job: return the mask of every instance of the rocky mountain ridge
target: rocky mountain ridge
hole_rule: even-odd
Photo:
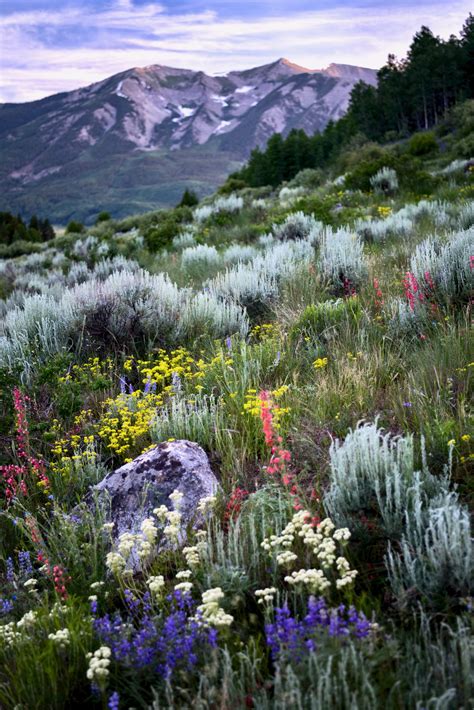
[[[292,128],[301,128],[310,133],[323,129],[329,120],[338,118],[346,112],[352,87],[360,80],[373,84],[376,80],[375,70],[332,63],[325,69],[313,70],[298,66],[286,59],[247,70],[212,76],[203,72],[155,65],[128,70],[86,87],[23,104],[0,104],[0,149],[4,158],[0,181],[6,199],[20,209],[25,190],[41,193],[51,185],[63,185],[68,193],[84,179],[83,170],[92,171],[91,178],[102,171],[104,160],[120,163],[121,177],[104,185],[113,197],[114,189],[126,187],[129,194],[134,195],[131,182],[128,168],[137,167],[137,158],[142,158],[148,174],[152,167],[142,154],[151,152],[157,162],[174,152],[173,162],[181,163],[185,152],[203,147],[215,156],[216,174],[205,177],[198,189],[203,192],[214,187],[225,171],[246,158],[255,146],[263,146],[274,132],[288,133]],[[157,165],[157,187],[165,187]],[[188,181],[195,182],[191,174]]]

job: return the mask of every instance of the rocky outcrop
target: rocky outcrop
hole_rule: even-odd
[[[207,456],[199,445],[185,440],[178,440],[161,444],[107,475],[93,490],[100,500],[111,506],[108,521],[114,523],[113,534],[115,538],[126,532],[138,533],[143,519],[152,516],[154,509],[164,505],[171,510],[173,506],[169,496],[176,490],[183,494],[180,510],[182,516],[181,525],[184,531],[189,524],[198,524],[203,521],[197,510],[198,502],[203,498],[215,495],[218,488],[218,482],[210,467]]]

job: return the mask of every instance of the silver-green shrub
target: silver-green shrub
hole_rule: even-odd
[[[322,233],[319,263],[323,275],[336,289],[340,289],[347,281],[353,286],[359,286],[367,275],[367,266],[360,237],[356,234],[344,229],[340,229],[335,232],[328,228]]]
[[[474,227],[467,230],[448,234],[444,241],[430,237],[419,244],[410,260],[410,269],[424,289],[430,292],[434,288],[434,296],[450,302],[467,301],[472,295],[474,288],[474,271],[471,260],[474,253]]]
[[[363,511],[370,511],[380,518],[381,524],[388,536],[400,537],[404,528],[406,511],[416,504],[419,499],[423,499],[446,490],[447,483],[445,476],[437,479],[432,476],[424,465],[422,472],[414,472],[414,443],[412,435],[394,437],[389,433],[385,433],[374,423],[365,423],[350,431],[343,442],[337,440],[330,446],[330,461],[331,467],[330,486],[324,498],[324,503],[328,513],[337,525],[353,528],[358,525],[358,519]]]
[[[237,212],[241,210],[244,204],[243,198],[232,194],[226,197],[220,197],[210,204],[197,207],[194,212],[194,217],[195,221],[200,222],[204,221],[214,214],[221,212]]]
[[[215,338],[223,337],[230,334],[237,333],[245,337],[249,328],[248,318],[242,307],[237,303],[220,298],[211,292],[206,291],[190,295],[184,303],[177,327],[177,336],[187,340],[196,338],[204,334],[208,334]]]
[[[309,239],[310,241],[315,242],[324,225],[315,219],[314,215],[306,215],[302,211],[288,214],[285,219],[281,224],[273,224],[272,231],[275,238],[280,241]]]
[[[214,246],[204,245],[195,245],[197,246],[188,247],[183,250],[181,256],[181,267],[193,278],[203,278],[207,276],[211,273],[215,273],[222,264],[222,257]]]
[[[289,207],[302,196],[305,192],[304,187],[300,186],[292,186],[294,187],[284,186],[279,192],[278,198],[281,206],[284,207]]]
[[[428,324],[429,316],[429,312],[420,301],[416,301],[412,310],[408,302],[400,297],[396,297],[388,300],[384,306],[384,311],[388,320],[388,334],[391,339],[419,339],[424,332]]]
[[[172,241],[172,245],[175,250],[181,250],[195,245],[195,239],[194,232],[189,228],[183,232],[174,237]]]
[[[425,597],[434,601],[439,597],[468,595],[473,592],[474,574],[473,542],[471,534],[469,510],[459,504],[456,493],[445,493],[424,504],[421,499],[416,506],[406,512],[405,532],[398,548],[389,545],[386,561],[392,589],[399,599],[403,600],[409,591],[415,589]]]
[[[201,328],[212,338],[239,332],[243,335],[247,332],[248,324],[244,311],[237,305],[223,302],[221,298],[210,293],[194,294],[191,290],[178,288],[165,274],[152,275],[142,269],[133,271],[125,270],[113,273],[104,280],[94,278],[66,290],[60,298],[54,298],[50,295],[37,295],[24,298],[22,303],[7,311],[0,330],[0,366],[13,367],[20,366],[27,376],[37,363],[73,346],[79,349],[90,346],[106,345],[132,348],[142,342],[151,348],[156,343],[164,344],[191,337]]]
[[[391,237],[407,237],[413,229],[413,221],[399,212],[396,212],[385,219],[365,220],[360,219],[356,221],[354,227],[356,231],[365,241],[382,242]]]
[[[386,194],[394,194],[398,189],[399,184],[398,181],[398,177],[396,171],[388,167],[383,167],[374,175],[370,179],[371,186],[376,192]]]
[[[158,444],[166,441],[170,438],[179,439],[184,439],[196,442],[209,449],[215,448],[215,431],[217,427],[222,425],[222,417],[219,401],[214,398],[203,395],[195,395],[191,398],[179,395],[172,398],[166,406],[160,408],[151,423],[150,430],[152,440]]]
[[[467,229],[474,226],[474,200],[463,203],[454,218],[454,224],[457,229]]]
[[[282,282],[312,260],[314,253],[313,247],[306,239],[293,242],[285,242],[268,249],[247,263],[239,263],[206,282],[205,286],[209,288],[210,292],[221,298],[233,300],[248,308],[252,308],[259,304],[263,306],[270,305],[279,293]]]
[[[225,264],[234,264],[240,262],[247,262],[254,258],[258,253],[255,247],[248,245],[232,244],[223,252],[222,256]]]

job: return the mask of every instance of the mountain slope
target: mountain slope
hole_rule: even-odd
[[[135,209],[150,208],[175,202],[184,186],[191,185],[201,193],[211,190],[258,145],[262,147],[274,132],[288,133],[292,128],[302,128],[309,133],[321,130],[330,119],[337,119],[346,111],[352,87],[359,79],[375,84],[375,71],[347,65],[332,64],[325,70],[311,70],[282,59],[270,64],[243,71],[233,71],[223,76],[210,76],[202,72],[156,65],[131,69],[84,88],[24,104],[5,104],[0,106],[0,149],[3,157],[0,179],[5,209],[43,212],[56,220],[64,221],[70,218],[90,219],[101,207],[119,216]]]

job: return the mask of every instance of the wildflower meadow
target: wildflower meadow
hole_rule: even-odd
[[[366,158],[367,184],[358,188],[351,154],[327,169],[274,187],[241,187],[206,198],[200,205],[100,222],[83,233],[61,234],[35,251],[0,261],[0,707],[10,710],[212,708],[467,710],[472,700],[473,555],[470,516],[474,454],[473,419],[474,169],[448,141],[447,154],[418,159],[426,178],[421,195],[390,165],[373,168]],[[95,488],[106,476],[163,446],[185,440],[201,446],[218,483],[213,495],[202,496],[189,516],[180,485],[147,513],[137,504],[135,528],[117,530],[112,519],[115,502]],[[149,232],[171,222],[177,228],[166,244],[154,245]]]

